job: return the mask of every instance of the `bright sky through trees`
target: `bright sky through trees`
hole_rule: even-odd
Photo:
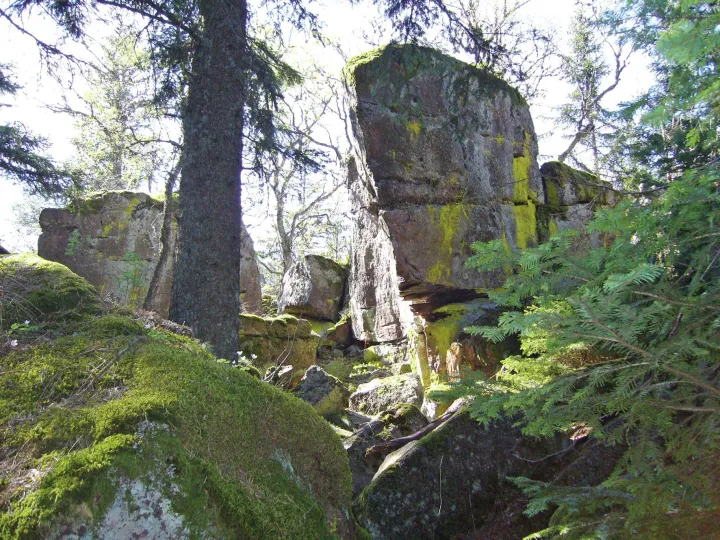
[[[68,115],[54,114],[44,106],[57,104],[70,79],[66,73],[62,86],[48,74],[40,59],[36,46],[30,37],[22,35],[5,20],[0,18],[0,62],[9,63],[13,68],[15,80],[23,87],[16,96],[5,96],[1,103],[11,105],[0,107],[0,122],[19,121],[35,134],[46,137],[51,144],[50,154],[56,161],[61,162],[71,157],[74,150],[70,141],[75,133],[72,119]],[[382,44],[390,40],[389,31],[383,36],[383,18],[376,8],[364,2],[354,6],[338,0],[323,0],[312,5],[324,24],[324,33],[331,42],[338,43],[348,58],[373,48],[373,43]],[[530,105],[539,139],[541,159],[553,159],[567,146],[567,141],[553,126],[554,109],[567,98],[568,87],[555,79],[545,83],[545,97]],[[573,0],[530,0],[519,13],[539,27],[553,28],[561,48],[567,50],[571,16],[576,8]],[[344,62],[337,50],[308,41],[306,36],[295,33],[288,41],[291,51],[290,62],[300,65],[316,62],[329,72],[339,74]],[[18,238],[12,226],[12,206],[24,196],[21,188],[0,177],[0,240],[7,248],[14,249],[35,244],[35,240]],[[643,58],[637,56],[632,58],[620,85],[611,98],[613,102],[625,101],[637,94],[650,83],[651,79]],[[55,43],[60,36],[57,25],[47,17],[37,11],[23,20],[26,28],[48,43]],[[96,23],[91,28],[88,44],[96,49],[106,30],[102,23]],[[93,59],[83,46],[67,40],[62,49],[83,58]],[[245,219],[253,236],[263,236],[262,223],[250,212]],[[82,92],[83,80],[77,77],[73,81],[75,90]]]

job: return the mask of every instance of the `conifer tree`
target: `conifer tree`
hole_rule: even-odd
[[[514,332],[521,336],[523,355],[505,359],[502,371],[491,381],[465,381],[450,394],[468,392],[478,395],[472,413],[482,422],[504,415],[520,415],[524,433],[538,437],[581,429],[587,433],[591,444],[617,445],[625,451],[611,476],[598,487],[561,487],[520,478],[514,480],[531,498],[528,515],[555,508],[550,527],[538,536],[578,538],[600,537],[701,538],[716,532],[720,493],[717,472],[720,454],[720,165],[716,150],[705,151],[706,160],[673,163],[673,176],[657,179],[655,187],[640,193],[625,192],[625,200],[615,208],[599,211],[585,234],[566,230],[537,248],[508,253],[499,241],[477,245],[468,265],[482,270],[503,269],[513,270],[502,291],[490,296],[508,309],[497,327],[475,327],[468,330],[497,341]],[[715,134],[720,123],[720,85],[714,56],[720,48],[720,35],[714,30],[720,23],[720,9],[712,2],[633,1],[621,14],[638,46],[652,47],[657,68],[676,81],[643,121],[646,130],[675,114],[694,121],[682,145],[690,151],[707,140],[692,137],[700,129]],[[633,24],[649,20],[655,25],[651,30]]]

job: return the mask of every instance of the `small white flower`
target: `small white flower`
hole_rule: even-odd
[[[255,354],[251,354],[251,358],[254,360],[258,359],[257,358],[257,355]]]
[[[25,325],[29,325],[30,323],[30,321],[29,320],[25,320],[24,323]]]
[[[10,343],[11,348],[13,348],[17,347],[18,343],[18,340],[12,340]]]
[[[237,351],[237,356],[240,357],[243,355],[242,351]]]
[[[148,322],[146,323],[145,323],[144,327],[146,328],[144,329],[148,329],[152,327],[152,323]]]

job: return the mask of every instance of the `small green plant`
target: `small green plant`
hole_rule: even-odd
[[[31,324],[29,320],[25,320],[24,322],[19,322],[11,325],[8,334],[11,335],[20,335],[32,332],[39,330],[39,327]]]
[[[123,262],[127,264],[126,270],[119,276],[120,289],[121,293],[129,304],[135,304],[139,297],[142,288],[144,284],[143,273],[143,268],[144,262],[140,256],[134,251],[126,251],[123,258]]]
[[[81,237],[78,230],[74,230],[70,235],[68,239],[68,244],[65,250],[65,255],[70,256],[74,256],[77,252],[80,246]]]

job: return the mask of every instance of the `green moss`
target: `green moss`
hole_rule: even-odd
[[[27,320],[81,318],[97,311],[99,303],[99,298],[94,288],[86,281],[75,274],[63,265],[43,259],[33,254],[0,255],[0,329],[19,321]]]
[[[98,505],[111,499],[118,471],[131,478],[143,477],[159,462],[172,461],[180,490],[167,489],[175,510],[187,518],[190,529],[198,535],[212,519],[226,538],[331,538],[329,525],[335,510],[347,506],[350,495],[350,474],[342,445],[329,426],[313,411],[311,406],[241,371],[218,364],[196,341],[179,337],[175,340],[160,331],[143,337],[143,328],[131,319],[109,316],[76,325],[75,334],[23,351],[12,352],[3,360],[4,374],[0,388],[0,423],[6,451],[23,448],[16,471],[2,470],[0,533],[1,538],[28,538],[43,536],[57,516],[70,514],[73,508],[87,506],[95,516],[103,514]],[[26,495],[10,482],[32,468],[46,468],[53,467]],[[137,425],[145,419],[168,426],[166,435],[137,437]],[[89,375],[98,374],[92,385],[87,385]],[[149,459],[151,449],[159,459]]]
[[[146,331],[140,323],[126,316],[112,315],[107,315],[90,321],[85,325],[81,327],[82,332],[87,335],[97,338],[104,338],[118,336],[143,335]]]
[[[364,65],[368,64],[381,57],[386,47],[383,46],[358,55],[349,59],[343,70],[343,77],[346,83],[351,86],[355,85],[355,73],[358,68]]]
[[[327,373],[341,380],[346,380],[353,372],[355,366],[350,360],[344,359],[334,359],[322,366]]]
[[[523,204],[527,201],[532,201],[536,204],[538,198],[537,193],[531,189],[530,184],[532,169],[532,158],[530,150],[531,134],[525,131],[522,155],[514,158],[512,167],[513,169],[514,189],[513,194],[513,202]]]
[[[407,122],[406,128],[410,135],[410,139],[412,140],[420,135],[422,131],[422,122],[417,119],[413,119]]]
[[[431,372],[427,356],[427,348],[425,335],[417,330],[412,326],[408,332],[408,352],[410,360],[410,364],[412,372],[419,376],[423,387],[428,387],[431,383]]]
[[[433,246],[435,263],[428,271],[427,280],[434,283],[450,285],[453,258],[456,250],[456,237],[462,223],[468,220],[467,207],[462,204],[450,204],[439,207],[428,206],[429,219],[434,228],[440,231],[440,237]]]
[[[536,245],[537,239],[537,225],[536,206],[530,201],[526,204],[513,205],[513,210],[515,217],[516,231],[516,241],[517,247],[524,249]]]
[[[141,202],[138,193],[124,190],[107,190],[88,193],[80,199],[73,200],[68,209],[73,213],[81,215],[97,213],[105,207],[108,196],[118,195],[124,197],[130,201],[132,207],[126,215],[130,216],[135,207]],[[163,203],[160,198],[146,196],[149,203],[156,206],[162,207]]]
[[[328,333],[329,330],[334,327],[335,323],[328,321],[321,321],[313,319],[308,319],[311,328],[313,332],[319,336],[323,336]],[[330,298],[329,300],[331,303],[332,301]]]
[[[425,331],[428,361],[439,367],[435,371],[441,373],[445,371],[447,352],[452,344],[461,333],[464,325],[463,321],[466,311],[464,307],[459,305],[449,305],[438,310],[434,313],[446,314],[444,318],[426,324]],[[431,376],[430,384],[435,382]]]

